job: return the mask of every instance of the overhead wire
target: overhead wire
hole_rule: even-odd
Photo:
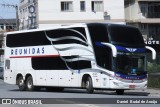
[[[3,0],[0,0],[0,7],[1,9],[0,9],[0,19],[2,19],[4,21],[4,23],[6,23],[7,25],[12,26],[12,24],[5,19],[12,19],[15,18],[15,14],[16,12],[15,12],[15,9],[12,8],[9,8],[9,5],[8,5],[8,7],[7,7],[7,4],[11,4],[6,2],[6,1]],[[8,15],[8,14],[10,14]],[[6,5],[6,6],[5,5]],[[13,11],[14,10],[14,11]],[[12,14],[13,14],[13,15]],[[9,16],[9,17],[8,17]]]

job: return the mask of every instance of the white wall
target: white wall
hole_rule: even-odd
[[[130,16],[131,20],[135,20],[140,18],[139,15],[139,7],[138,2],[134,2],[136,3],[133,5],[131,5],[131,18]]]
[[[125,16],[126,20],[134,20],[132,21],[137,20],[141,19],[141,15],[140,8],[138,2],[133,2],[135,3],[130,3],[130,5],[126,8],[125,9]]]
[[[104,0],[104,11],[106,11],[106,9],[111,16],[111,19],[125,19],[124,6],[124,0]]]
[[[82,23],[87,22],[112,22],[121,23],[125,23],[124,8],[124,0],[37,0],[38,2],[38,15],[37,20],[39,28],[50,27],[57,25],[64,24]],[[71,12],[65,12],[61,11],[61,1],[72,1],[73,3],[73,11]],[[91,8],[91,1],[103,1],[103,11],[99,12],[93,12]],[[82,12],[80,10],[80,1],[86,1],[86,11]],[[107,11],[110,16],[110,20],[105,20],[104,17],[104,12]],[[21,15],[20,18],[21,19],[25,20],[25,18],[29,15],[27,11],[26,13]],[[28,8],[27,4],[28,0],[25,0],[25,2],[21,4],[21,7],[25,7],[26,5]],[[27,25],[27,21],[25,21],[23,26]]]
[[[80,12],[80,1],[83,1],[81,0],[38,0],[39,4],[38,8],[39,10],[39,21],[52,20],[54,21],[59,20],[104,20],[104,11],[107,11],[108,11],[111,16],[111,19],[124,19],[124,0],[103,0],[104,4],[104,10],[103,12],[92,12],[91,9],[91,1],[103,1],[101,0],[85,0],[86,2],[86,12]],[[73,1],[73,12],[61,12],[60,1]]]
[[[86,12],[80,12],[80,8],[79,4],[80,0],[73,0],[73,12],[61,12],[60,1],[62,0],[39,0],[39,20],[78,20],[95,19],[102,19],[103,12],[96,12],[98,13],[91,12],[91,8],[90,4],[92,3],[88,2],[91,0],[87,0],[86,3],[87,7],[86,5]],[[63,0],[63,1],[67,1],[67,0]],[[70,0],[68,0],[68,1],[72,1]]]

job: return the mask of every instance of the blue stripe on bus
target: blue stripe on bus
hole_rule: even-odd
[[[133,51],[136,53],[141,53],[146,52],[146,49],[144,48],[131,48],[127,47],[119,46],[116,45],[115,47],[116,47],[118,51],[127,52],[134,52],[126,49],[128,48],[129,49],[133,49],[131,50],[135,49],[137,50]]]
[[[115,73],[115,76],[118,77],[119,77],[123,79],[132,80],[139,80],[147,78],[147,74],[145,75],[138,76],[134,75],[126,75],[119,73]]]
[[[141,53],[146,52],[146,49],[144,48],[134,48],[126,47],[115,45],[115,46],[117,50],[117,51],[124,52],[131,52],[134,53],[132,52],[137,53]],[[100,42],[95,42],[96,46],[105,47],[107,46],[104,45]]]
[[[95,42],[96,46],[105,47],[107,47],[105,45],[101,44],[101,42]]]

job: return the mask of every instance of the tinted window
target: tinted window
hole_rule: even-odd
[[[5,69],[10,69],[10,60],[5,60]]]
[[[91,61],[83,60],[79,60],[75,61],[67,62],[67,65],[72,69],[78,69],[76,70],[81,69],[91,68]],[[68,56],[70,57],[66,57],[64,58],[68,58],[72,60],[72,58],[78,58],[78,56]]]
[[[117,45],[132,46],[136,46],[134,45],[142,47],[144,46],[144,41],[141,33],[137,28],[129,26],[119,25],[108,25],[108,31],[110,35],[111,41],[113,44]]]
[[[67,44],[74,43],[78,44],[87,45],[86,42],[87,44],[86,38],[87,40],[86,36],[85,31],[83,28],[76,28],[72,29],[60,29],[52,31],[48,31],[46,32],[46,36],[48,36],[48,37],[56,40],[52,41],[53,44]]]
[[[32,58],[32,68],[36,70],[69,70],[67,67],[67,66],[74,70],[89,68],[91,68],[91,62],[89,61],[80,60],[76,61],[69,62],[65,63],[60,57],[40,57],[38,58]],[[69,56],[67,57],[63,57],[66,58],[75,58],[75,56]]]
[[[146,74],[145,67],[144,57],[135,56],[123,55],[118,55],[116,59],[115,57],[115,64],[116,68],[115,71],[118,71],[119,73],[128,74],[126,75],[131,74],[142,75]]]
[[[9,47],[17,47],[32,46],[47,45],[51,45],[51,42],[47,39],[46,35],[47,36],[50,38],[55,39],[55,38],[59,40],[53,41],[53,44],[67,44],[74,43],[79,44],[86,45],[86,39],[87,39],[86,37],[85,30],[84,28],[76,27],[77,28],[69,29],[61,29],[45,31],[30,32],[24,33],[11,34],[7,35],[6,44]],[[67,38],[68,37],[66,36],[70,36],[70,38]],[[77,39],[73,38],[75,37],[79,39]],[[63,37],[67,37],[65,38]]]
[[[40,32],[31,32],[25,33],[13,34],[7,35],[6,45],[9,47],[16,47],[31,46],[45,45],[49,45],[50,43],[45,36],[43,31],[38,31]]]
[[[88,28],[90,33],[90,35],[93,41],[98,42],[109,42],[108,34],[107,30],[107,26],[106,28],[105,24],[100,24],[96,23],[98,24],[88,24]]]
[[[32,58],[32,68],[36,70],[66,70],[67,68],[65,64],[65,62],[64,62],[59,58],[61,57],[41,57],[39,58]]]
[[[93,46],[96,59],[97,64],[101,67],[108,69],[111,69],[112,53],[110,52],[112,52],[110,48],[108,47],[102,47],[98,45],[97,46],[97,42],[106,42],[108,43],[109,41],[107,29],[107,26],[104,24],[99,24],[95,23],[97,24],[88,24],[88,27],[90,34]]]

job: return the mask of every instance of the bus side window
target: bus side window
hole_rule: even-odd
[[[5,60],[5,69],[10,69],[10,60]]]

